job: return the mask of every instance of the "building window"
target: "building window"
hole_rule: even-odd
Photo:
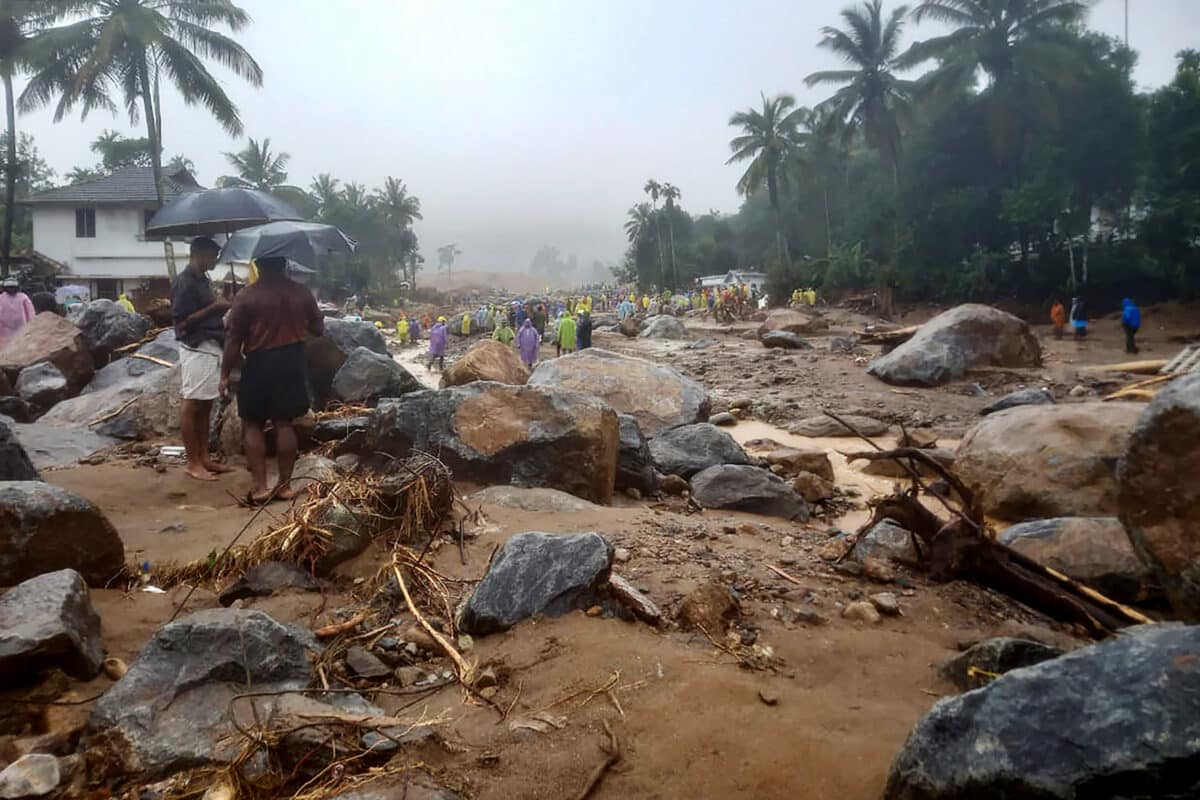
[[[75,210],[76,226],[76,238],[95,238],[96,234],[96,221],[94,208],[79,208]]]

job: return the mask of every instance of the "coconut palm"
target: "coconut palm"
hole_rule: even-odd
[[[678,287],[678,275],[673,224],[673,219],[676,208],[676,201],[680,199],[682,193],[675,185],[666,182],[662,184],[661,193],[664,203],[668,225],[673,287]]]
[[[831,50],[845,61],[849,69],[813,72],[805,80],[806,85],[835,84],[842,86],[822,106],[839,119],[862,131],[866,143],[878,152],[893,174],[893,183],[898,185],[898,167],[900,152],[900,117],[909,107],[915,84],[897,77],[897,73],[909,67],[900,54],[900,41],[908,6],[898,6],[885,18],[882,0],[868,0],[860,6],[845,9],[840,13],[846,24],[845,30],[827,26],[821,29],[823,36],[819,46]]]
[[[219,177],[217,181],[217,186],[251,188],[270,193],[290,203],[307,216],[315,213],[317,201],[302,188],[287,183],[288,175],[287,166],[291,157],[287,152],[271,152],[271,139],[267,137],[260,141],[250,138],[246,147],[237,152],[227,152],[223,154],[237,174]]]
[[[651,178],[644,183],[643,191],[651,198],[651,206],[654,213],[654,221],[655,239],[659,260],[659,286],[665,285],[665,256],[658,215],[657,203],[662,195],[663,185],[658,181]]]
[[[643,202],[637,204],[629,209],[628,218],[624,225],[624,229],[629,243],[635,243],[650,233],[655,221],[655,213],[650,204]]]
[[[462,251],[458,248],[456,244],[451,243],[438,248],[438,270],[446,269],[448,278],[452,273],[452,269],[457,256],[461,255]]]
[[[318,215],[323,218],[329,216],[341,199],[340,181],[328,173],[321,173],[315,177],[310,185],[310,192],[316,201],[318,208]]]
[[[742,134],[729,141],[733,154],[726,163],[750,162],[737,184],[737,191],[746,196],[766,186],[770,204],[775,213],[777,255],[782,263],[790,264],[790,256],[787,240],[783,233],[780,209],[780,192],[785,162],[797,144],[800,124],[807,114],[808,109],[796,107],[795,98],[789,94],[781,94],[769,100],[763,93],[761,110],[751,109],[731,115],[729,125],[741,128]]]
[[[408,228],[414,220],[423,219],[420,200],[415,196],[409,194],[406,186],[403,181],[389,176],[385,178],[384,188],[377,190],[375,199],[378,207],[383,213],[389,224],[401,229]]]

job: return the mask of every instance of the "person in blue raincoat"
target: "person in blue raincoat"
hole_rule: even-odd
[[[1141,316],[1139,309],[1130,298],[1125,298],[1122,302],[1123,308],[1121,322],[1125,333],[1126,343],[1126,353],[1135,354],[1139,352],[1134,338],[1140,329]]]

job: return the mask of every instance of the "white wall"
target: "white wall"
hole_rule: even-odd
[[[141,278],[166,276],[166,264],[161,241],[142,241],[143,214],[151,206],[96,206],[96,236],[92,238],[76,238],[75,206],[38,205],[33,207],[33,247],[40,253],[65,265],[70,274],[82,278]],[[187,258],[186,245],[176,242],[177,263]]]

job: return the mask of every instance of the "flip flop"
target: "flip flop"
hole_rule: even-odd
[[[247,492],[246,496],[240,501],[241,505],[251,508],[257,508],[265,506],[272,502],[273,497],[269,495],[266,497],[256,498],[252,490]]]

